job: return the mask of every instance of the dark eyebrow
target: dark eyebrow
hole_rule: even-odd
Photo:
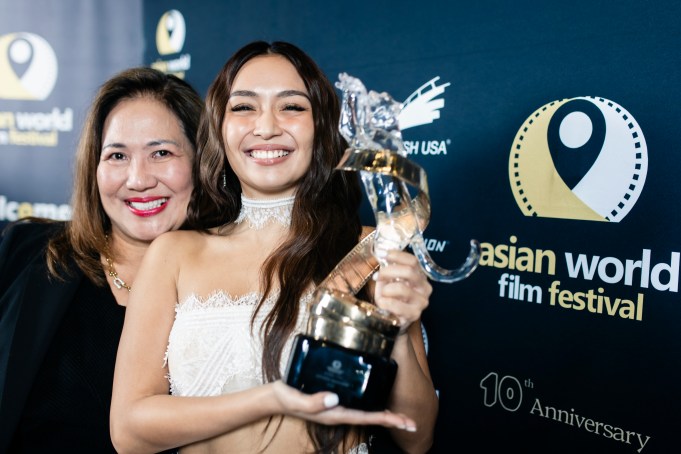
[[[159,145],[169,144],[174,145],[179,147],[181,145],[175,141],[167,139],[156,139],[158,140],[153,140],[148,142],[146,145],[148,147],[161,146]]]
[[[145,147],[153,147],[162,145],[167,144],[171,144],[176,146],[180,146],[176,141],[165,139],[156,139],[150,141],[146,143]],[[114,143],[107,144],[102,147],[102,151],[108,148],[122,149],[127,147],[125,144],[116,142]]]
[[[107,144],[102,147],[102,151],[103,151],[108,148],[125,148],[125,146],[123,144],[119,143],[110,143],[112,144]]]
[[[278,98],[282,98],[296,96],[300,96],[304,97],[309,100],[310,99],[308,94],[304,92],[297,90],[285,90],[276,94]],[[238,90],[230,93],[230,98],[235,96],[254,97],[258,96],[256,92],[248,90]]]
[[[255,92],[247,90],[240,90],[232,92],[229,96],[230,98],[236,96],[255,97],[257,96]]]
[[[307,93],[296,90],[286,90],[279,93],[278,93],[277,97],[281,98],[288,97],[297,96],[301,96],[309,100],[309,97]]]

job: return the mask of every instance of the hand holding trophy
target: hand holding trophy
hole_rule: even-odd
[[[425,170],[407,158],[397,120],[402,106],[386,93],[368,92],[360,80],[343,73],[336,85],[344,93],[339,129],[350,145],[336,169],[359,172],[376,218],[376,230],[361,241],[318,287],[311,307],[306,334],[297,336],[286,377],[288,384],[309,393],[325,390],[337,393],[343,406],[365,410],[381,410],[385,408],[398,366],[390,357],[395,338],[400,328],[398,319],[390,313],[354,297],[380,265],[388,250],[401,250],[410,245],[426,275],[434,281],[448,283],[465,279],[478,265],[480,244],[471,239],[469,256],[457,270],[447,270],[437,265],[428,253],[422,234],[430,219],[430,202]],[[416,189],[416,195],[412,198],[407,185]]]

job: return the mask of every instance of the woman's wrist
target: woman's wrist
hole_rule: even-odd
[[[261,404],[266,416],[285,414],[286,410],[276,391],[275,387],[282,383],[276,382],[267,383],[261,386],[262,395],[258,396],[258,400]]]

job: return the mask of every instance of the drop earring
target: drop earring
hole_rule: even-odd
[[[223,170],[222,175],[222,186],[225,190],[227,187],[227,183],[226,172],[227,171]]]

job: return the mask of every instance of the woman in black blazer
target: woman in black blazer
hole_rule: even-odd
[[[146,248],[161,233],[180,228],[185,221],[187,204],[193,187],[191,170],[196,144],[195,140],[202,104],[197,92],[184,81],[149,68],[134,68],[118,74],[104,84],[96,95],[85,123],[77,152],[72,201],[73,218],[66,223],[35,220],[15,223],[7,229],[0,243],[0,452],[54,452],[61,448],[73,452],[114,452],[109,435],[109,411],[115,357],[129,291]]]

